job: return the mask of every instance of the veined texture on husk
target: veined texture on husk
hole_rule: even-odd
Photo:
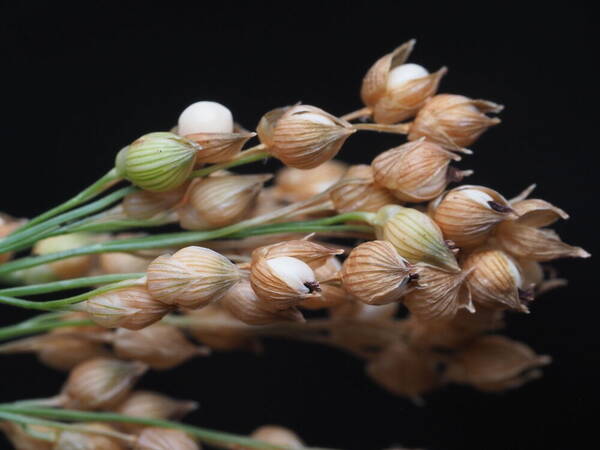
[[[178,209],[181,226],[186,229],[199,230],[223,227],[244,220],[250,216],[256,203],[257,198],[265,182],[272,178],[270,174],[264,175],[229,175],[205,178],[193,183],[186,194],[186,203]]]
[[[238,268],[225,257],[215,251],[201,247],[191,246],[182,249],[170,256],[166,255],[160,256],[151,263],[147,272],[147,287],[152,296],[162,302],[193,308],[215,301],[222,297],[228,289],[241,279],[241,274]]]
[[[464,185],[453,189],[443,194],[430,204],[430,212],[433,219],[443,232],[445,238],[451,240],[460,248],[472,248],[483,244],[488,238],[497,224],[507,220],[514,220],[518,217],[504,197],[496,191],[482,186]]]
[[[500,119],[488,117],[485,113],[498,113],[503,109],[502,105],[483,100],[475,100],[459,95],[441,94],[430,98],[420,110],[411,125],[408,139],[413,141],[423,137],[432,142],[438,143],[444,147],[460,151],[474,143],[489,127],[500,123]]]
[[[436,223],[425,214],[413,208],[408,208],[397,205],[390,205],[379,210],[375,219],[375,226],[377,237],[390,242],[395,247],[399,254],[413,264],[421,262],[449,271],[456,272],[460,270],[453,253],[444,240],[442,233]]]
[[[386,241],[376,240],[363,243],[352,250],[342,267],[341,276],[343,287],[347,292],[363,302],[369,304],[382,304],[398,302],[406,292],[411,278],[412,268],[408,262],[400,256],[392,244]]]
[[[419,278],[413,289],[404,297],[404,305],[415,315],[424,320],[447,320],[455,316],[458,310],[463,308],[474,312],[470,291],[466,282],[468,272],[464,271],[453,273],[440,270],[434,267],[417,264],[414,269]]]
[[[117,157],[117,169],[122,175],[134,184],[145,190],[158,192],[169,191],[175,189],[185,183],[195,164],[196,153],[201,148],[197,144],[173,133],[163,132],[146,134],[121,151],[126,153]]]
[[[297,105],[283,109],[278,109],[276,114],[268,114],[264,116],[257,130],[262,142],[266,145],[269,152],[288,166],[300,169],[312,169],[335,157],[346,139],[356,131],[349,123],[334,116],[318,108],[307,105]]]
[[[136,361],[132,362],[109,358],[96,358],[81,363],[72,370],[63,388],[61,395],[64,399],[62,406],[69,409],[90,410],[111,408],[123,400],[140,376],[147,370],[148,366],[142,362]]]
[[[132,286],[103,293],[86,300],[81,307],[95,323],[108,328],[116,328],[121,327],[133,330],[138,330],[157,322],[173,308],[155,299],[144,286]]]
[[[382,153],[373,160],[372,164],[375,180],[378,184],[390,190],[398,199],[408,202],[421,202],[433,199],[442,193],[450,181],[459,181],[464,176],[470,174],[470,171],[459,171],[455,169],[449,172],[451,161],[460,161],[461,157],[433,143],[422,140],[407,143]]]
[[[474,302],[490,308],[503,309],[511,309],[523,312],[529,311],[523,297],[525,293],[522,289],[527,287],[523,285],[523,279],[517,261],[501,250],[490,248],[482,248],[471,253],[464,262],[463,269],[468,272],[467,282]]]

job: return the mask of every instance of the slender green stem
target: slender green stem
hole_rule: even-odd
[[[61,422],[51,421],[30,416],[0,411],[0,418],[16,423],[19,423],[25,425],[38,425],[55,429],[89,434],[93,434],[113,437],[133,444],[135,440],[134,436],[110,430],[100,430],[75,424],[66,424]],[[49,438],[41,438],[45,440],[52,440]]]
[[[263,150],[267,147],[261,144],[253,148],[244,151],[239,154],[237,158],[227,162],[210,166],[205,168],[199,169],[191,173],[190,177],[201,177],[206,176],[214,172],[239,166],[262,160],[270,157],[270,154]]]
[[[50,236],[61,224],[90,214],[100,210],[119,200],[135,190],[135,187],[130,186],[118,190],[92,203],[60,215],[44,222],[30,227],[26,229],[21,229],[0,241],[0,253],[7,251],[21,250],[31,245],[42,238]]]
[[[139,284],[139,278],[132,280],[129,279],[101,287],[78,295],[65,298],[59,300],[47,301],[31,301],[4,295],[0,295],[0,303],[27,309],[50,311],[54,311],[63,309],[74,304],[82,302],[94,296],[113,290],[122,288],[128,286]]]
[[[4,264],[0,266],[0,277],[15,271],[48,263],[71,257],[109,252],[127,252],[151,249],[176,247],[224,237],[245,237],[251,235],[290,232],[339,231],[352,231],[363,232],[368,231],[365,226],[353,225],[329,226],[338,222],[348,220],[360,220],[360,213],[351,213],[329,218],[303,222],[291,222],[271,225],[249,226],[249,222],[242,222],[226,227],[209,231],[196,231],[165,234],[159,234],[152,236],[119,240],[94,244],[82,247],[44,255],[21,258]]]
[[[109,283],[113,283],[130,279],[142,278],[146,273],[128,273],[126,274],[113,274],[85,277],[38,284],[0,289],[0,295],[13,296],[22,296],[43,294],[92,286]]]
[[[34,334],[43,332],[58,328],[70,326],[80,326],[95,325],[91,320],[69,320],[67,321],[53,321],[38,323],[34,323],[30,325],[24,326],[27,322],[23,322],[19,324],[0,328],[0,341],[26,335]]]
[[[108,188],[121,179],[117,174],[116,169],[112,168],[111,170],[91,185],[75,196],[58,206],[30,220],[27,224],[20,228],[21,231],[31,227],[79,205],[87,201],[101,193]]]
[[[237,435],[189,425],[165,420],[136,417],[107,412],[90,412],[60,409],[4,404],[0,404],[0,412],[25,416],[30,416],[61,420],[84,422],[113,422],[130,423],[154,427],[176,429],[195,437],[205,443],[228,449],[233,444],[255,449],[268,450],[286,450],[283,447]]]

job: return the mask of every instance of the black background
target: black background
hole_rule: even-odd
[[[190,4],[167,2],[158,9],[144,3],[59,7],[50,2],[24,2],[1,7],[0,95],[1,209],[18,216],[30,216],[62,201],[111,167],[116,150],[144,133],[171,128],[184,106],[204,98],[225,103],[244,126],[253,128],[263,113],[275,107],[301,101],[340,115],[360,106],[358,92],[363,74],[377,58],[413,36],[419,40],[412,60],[434,70],[445,64],[450,68],[440,90],[505,103],[501,124],[472,146],[476,153],[460,164],[475,171],[469,182],[488,185],[511,197],[532,182],[538,183],[537,195],[567,209],[572,219],[557,226],[565,240],[597,252],[597,165],[593,163],[599,140],[595,93],[597,72],[590,67],[596,53],[590,45],[592,12],[569,6],[527,12],[503,3],[482,3],[479,9],[455,6],[441,11],[433,3],[397,2],[301,2]],[[571,285],[538,299],[530,316],[510,315],[508,334],[555,358],[542,379],[516,391],[491,396],[455,385],[428,396],[424,408],[388,394],[368,381],[358,360],[330,349],[289,342],[267,342],[265,355],[223,354],[190,362],[174,371],[145,375],[141,386],[200,401],[200,409],[186,419],[191,423],[245,434],[263,423],[278,423],[295,429],[309,444],[359,450],[380,449],[393,443],[436,449],[580,449],[576,441],[595,429],[584,422],[597,415],[599,362],[597,276],[593,259],[559,261],[555,265]],[[58,391],[64,376],[41,366],[30,355],[1,359],[0,396],[1,401],[48,396]],[[375,154],[400,142],[398,137],[360,133],[350,139],[340,156],[347,161],[368,163]],[[4,307],[0,319],[2,325],[24,318],[26,314]]]

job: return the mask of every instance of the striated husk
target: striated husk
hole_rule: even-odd
[[[116,328],[121,327],[133,330],[138,330],[146,327],[160,320],[170,311],[172,307],[155,299],[144,286],[133,286],[102,293],[87,300],[80,306],[96,324],[109,328]]]
[[[194,440],[181,430],[149,427],[142,429],[133,446],[133,450],[201,450],[201,448]]]
[[[469,311],[474,312],[470,291],[466,282],[467,270],[456,273],[451,273],[429,266],[417,264],[413,270],[418,276],[418,282],[411,291],[407,293],[403,302],[410,312],[421,319],[427,321],[446,320],[455,316],[458,310],[463,308]]]
[[[180,206],[177,211],[181,226],[186,229],[195,230],[202,230],[223,227],[240,221],[250,217],[255,206],[257,198],[265,182],[272,178],[271,174],[265,175],[231,175],[208,177],[192,183],[186,195],[187,200],[184,205]]]
[[[122,203],[123,210],[128,217],[139,219],[148,219],[165,212],[179,203],[186,192],[188,182],[173,190],[162,192],[154,192],[143,190],[138,191],[128,194],[124,199]]]
[[[179,419],[197,408],[197,403],[192,401],[174,399],[160,393],[148,391],[133,391],[115,410],[116,413],[134,417],[157,419]],[[143,425],[128,423],[120,423],[119,427],[129,431],[139,430],[145,426]]]
[[[84,362],[76,366],[71,372],[62,390],[61,396],[62,400],[62,406],[69,409],[92,410],[113,408],[125,398],[137,380],[149,368],[146,364],[139,361],[130,362],[107,358],[96,358]]]
[[[531,299],[530,294],[524,290],[523,279],[517,262],[507,254],[500,250],[491,248],[483,248],[475,251],[467,257],[463,265],[463,270],[469,272],[467,280],[474,302],[490,308],[511,309],[522,312],[529,312],[527,304]]]
[[[234,316],[243,322],[250,325],[265,325],[280,322],[305,322],[301,312],[293,307],[282,310],[271,310],[267,304],[256,295],[249,281],[244,280],[232,287],[220,301],[220,304]]]
[[[390,205],[379,210],[374,220],[375,228],[377,237],[391,243],[402,257],[414,264],[419,262],[435,266],[447,271],[456,272],[460,271],[454,254],[447,244],[438,225],[425,214],[413,208],[407,208],[397,205]]]
[[[405,293],[411,280],[412,268],[405,259],[400,256],[391,243],[379,240],[364,243],[354,248],[344,263],[341,273],[341,277],[344,289],[350,294],[364,303],[377,305],[396,302],[400,300]]]
[[[297,105],[276,110],[266,114],[257,127],[257,131],[262,143],[266,145],[269,153],[290,167],[301,169],[312,169],[329,160],[333,159],[347,138],[356,131],[349,123],[313,106],[305,105]]]
[[[160,256],[151,263],[147,272],[147,287],[152,296],[163,303],[195,308],[217,300],[223,296],[227,290],[241,279],[241,274],[238,268],[226,258],[215,251],[201,247],[191,246],[182,249],[170,256],[166,255]]]
[[[499,113],[504,107],[490,101],[480,100],[474,100],[460,95],[440,94],[429,99],[419,111],[410,128],[408,139],[412,141],[425,137],[429,141],[437,143],[448,149],[471,152],[465,149],[473,143],[490,127],[500,123],[500,119],[488,117],[485,113]]]
[[[350,167],[344,176],[344,179],[340,180],[336,186],[331,189],[329,195],[337,212],[342,213],[357,211],[370,212],[375,212],[384,206],[390,204],[397,203],[395,197],[386,189],[374,183],[373,172],[370,166],[366,165],[356,165]]]
[[[324,191],[334,185],[346,173],[347,165],[341,161],[331,160],[324,163],[312,169],[304,170],[289,167],[285,167],[279,170],[275,178],[275,184],[274,193],[277,198],[289,202],[296,202],[306,200]]]
[[[64,430],[59,433],[57,441],[54,445],[53,450],[93,450],[97,449],[106,450],[125,450],[129,447],[123,440],[113,437],[95,433],[92,431],[105,432],[114,432],[115,430],[109,425],[102,423],[86,423],[82,425],[91,432]]]
[[[219,163],[228,161],[238,155],[244,145],[248,140],[257,134],[252,132],[219,133],[195,133],[186,135],[185,138],[199,145],[201,148],[196,155],[196,164],[213,163]]]
[[[158,323],[142,330],[134,331],[119,328],[115,333],[112,341],[115,354],[121,358],[141,361],[154,369],[161,370],[166,370],[177,366],[194,357],[207,354],[205,349],[192,344],[179,329],[171,325]]]
[[[408,202],[421,202],[433,199],[442,193],[450,181],[459,181],[465,176],[471,174],[471,171],[460,171],[448,165],[453,161],[460,161],[461,157],[447,150],[436,144],[421,139],[414,142],[410,142],[382,153],[371,162],[376,183],[388,189],[400,200]]]
[[[508,220],[514,220],[518,218],[506,199],[499,193],[486,187],[480,186],[464,185],[453,189],[440,196],[430,204],[430,212],[433,219],[442,231],[446,239],[452,240],[457,247],[468,249],[483,244],[488,238],[498,223]]]
[[[536,355],[532,349],[525,345],[502,336],[493,335],[489,336],[482,336],[454,355],[450,360],[446,374],[449,380],[459,383],[469,384],[483,391],[499,391],[518,387],[530,380],[541,376],[541,372],[537,368],[550,364],[551,358],[545,355]]]

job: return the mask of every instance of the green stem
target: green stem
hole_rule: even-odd
[[[144,277],[145,273],[128,273],[126,274],[114,274],[94,276],[71,279],[25,286],[15,287],[0,289],[0,295],[11,296],[23,296],[43,294],[92,286],[109,283]]]
[[[267,147],[261,144],[253,148],[243,151],[234,160],[219,164],[214,165],[194,171],[191,173],[190,177],[203,177],[217,171],[231,168],[265,159],[270,157],[270,154],[263,150]]]
[[[30,227],[26,229],[22,228],[1,241],[0,246],[0,253],[24,249],[41,239],[50,236],[61,224],[90,214],[100,210],[119,200],[137,188],[130,186],[118,190],[94,202],[66,213],[62,214],[47,221]]]
[[[19,270],[52,262],[71,257],[109,252],[127,252],[151,249],[176,247],[224,237],[246,237],[251,235],[293,232],[338,231],[351,231],[364,232],[368,230],[365,226],[353,225],[327,226],[347,220],[360,220],[361,213],[350,213],[328,218],[304,222],[291,222],[271,225],[249,226],[253,219],[215,230],[207,231],[196,231],[165,234],[159,234],[152,236],[119,240],[94,244],[82,247],[44,255],[21,258],[4,264],[0,266],[0,276]]]
[[[27,224],[20,228],[20,230],[24,230],[53,217],[85,202],[96,196],[117,182],[121,179],[117,174],[116,168],[112,168],[111,170],[91,185],[75,196],[58,206],[30,220]]]
[[[63,309],[74,304],[82,302],[94,296],[113,290],[133,285],[139,284],[139,279],[127,280],[111,284],[74,296],[58,300],[48,301],[31,301],[3,295],[0,295],[0,303],[27,309],[50,311],[54,311]]]
[[[84,422],[112,422],[131,423],[153,427],[177,429],[197,438],[204,443],[229,449],[232,444],[254,449],[269,450],[286,450],[283,447],[237,435],[160,419],[156,419],[136,417],[107,412],[92,412],[27,406],[23,407],[9,404],[0,404],[0,412],[25,416],[31,416],[62,420]]]
[[[35,323],[27,325],[28,321],[23,322],[19,324],[0,328],[0,341],[26,335],[39,333],[62,327],[73,326],[80,326],[95,325],[91,320],[70,320],[68,321],[54,321]]]

